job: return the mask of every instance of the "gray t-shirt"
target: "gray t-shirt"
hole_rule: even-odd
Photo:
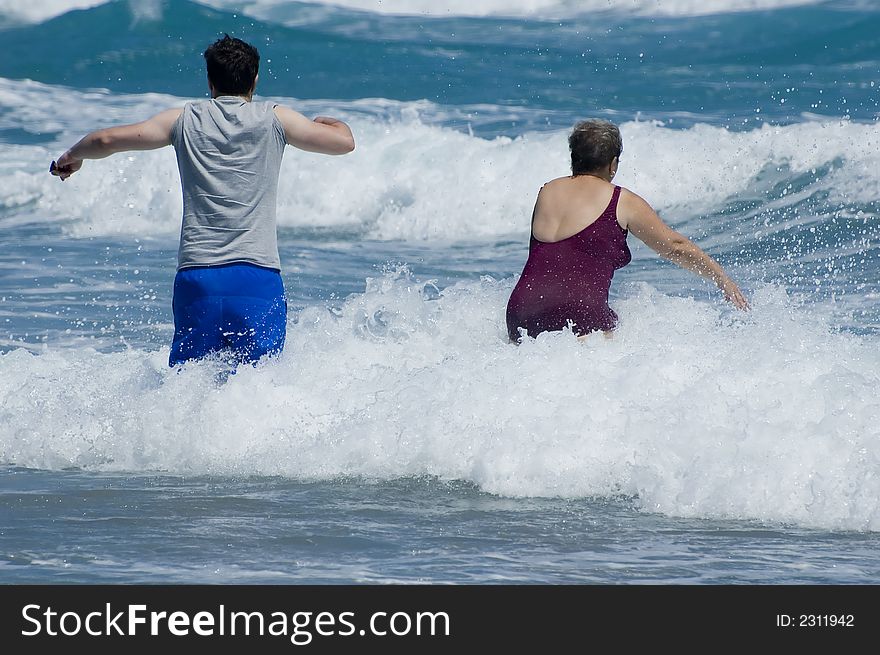
[[[183,194],[183,213],[177,270],[194,266],[210,266],[236,262],[245,262],[280,270],[276,228],[276,209],[278,178],[286,140],[283,127],[269,102],[249,102],[239,96],[222,96],[213,99],[187,104],[172,129],[172,143],[176,152]]]

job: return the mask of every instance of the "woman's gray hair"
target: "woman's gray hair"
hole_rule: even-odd
[[[577,175],[594,172],[609,165],[615,157],[619,157],[622,152],[622,140],[618,127],[611,122],[603,119],[589,119],[576,123],[569,137],[569,146],[571,157],[572,174]]]

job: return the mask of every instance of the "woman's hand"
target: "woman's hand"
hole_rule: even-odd
[[[747,299],[739,288],[726,274],[723,280],[719,281],[718,286],[724,295],[725,299],[741,310],[749,310],[750,306]]]

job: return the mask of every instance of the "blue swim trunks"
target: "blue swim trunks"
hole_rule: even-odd
[[[280,353],[283,348],[286,334],[287,306],[282,279],[279,271],[247,263],[235,263],[206,267],[190,267],[178,271],[174,281],[173,308],[175,331],[168,364],[173,367],[190,360],[225,351],[232,355],[236,362],[257,362],[263,355]]]

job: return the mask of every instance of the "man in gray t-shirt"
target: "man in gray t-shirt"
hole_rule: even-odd
[[[204,51],[211,99],[167,110],[141,123],[99,130],[84,137],[50,166],[50,172],[64,180],[81,168],[84,159],[95,159],[125,151],[175,146],[183,194],[183,214],[173,304],[175,331],[169,362],[172,366],[216,352],[227,351],[235,361],[256,361],[264,355],[281,352],[286,332],[286,306],[276,239],[276,209],[278,178],[285,145],[323,154],[346,154],[356,147],[350,128],[339,120],[320,116],[312,120],[285,106],[252,100],[258,78],[259,54],[253,46],[227,35]]]

